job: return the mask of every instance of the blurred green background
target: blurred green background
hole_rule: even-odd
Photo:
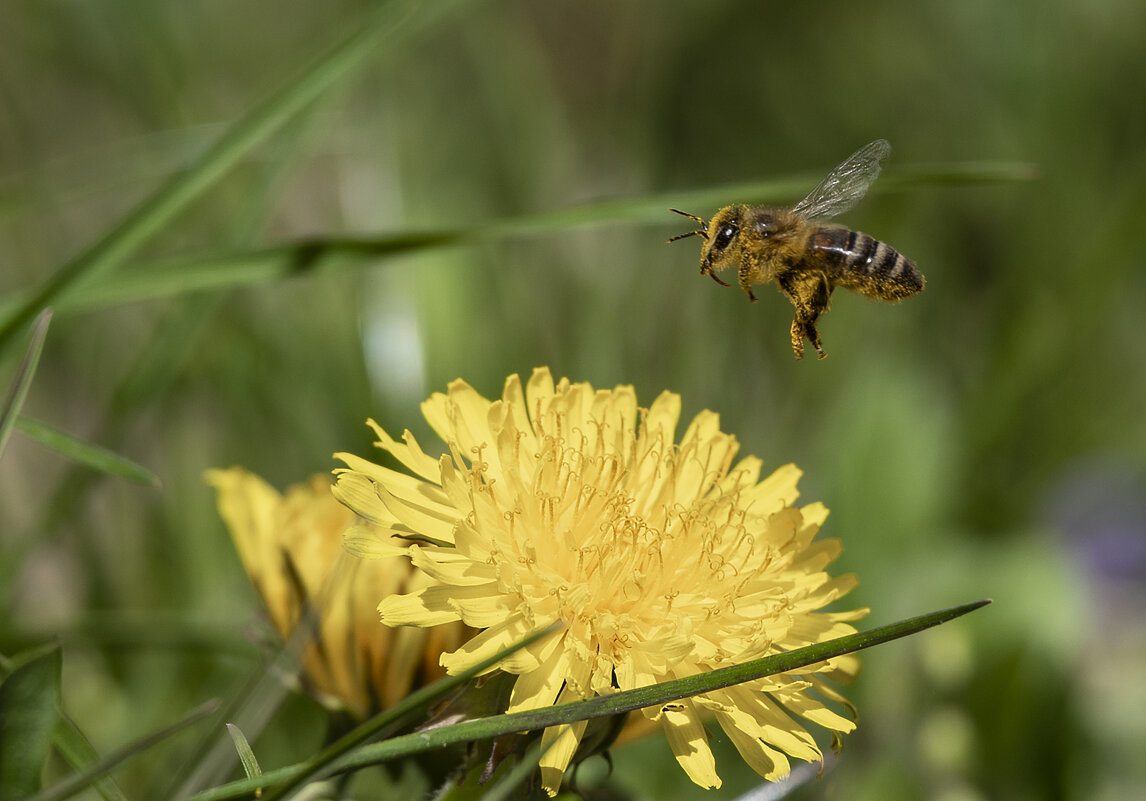
[[[171,721],[207,698],[234,693],[259,659],[249,636],[260,611],[200,474],[206,467],[242,464],[281,487],[332,467],[332,451],[371,452],[365,418],[426,434],[417,403],[458,376],[496,397],[506,376],[538,365],[597,386],[631,383],[646,404],[665,388],[683,395],[685,419],[707,407],[766,465],[799,464],[804,497],[832,508],[826,531],[846,545],[836,569],[860,575],[848,605],[872,607],[871,625],[987,596],[997,603],[951,625],[869,652],[851,697],[862,716],[837,765],[792,797],[868,799],[1125,799],[1146,794],[1146,347],[1146,4],[1121,0],[1074,2],[581,3],[493,0],[421,7],[409,31],[377,40],[376,53],[269,139],[107,276],[174,280],[203,260],[309,238],[473,229],[609,197],[620,201],[590,223],[369,259],[219,290],[197,289],[129,303],[92,280],[57,311],[24,412],[132,458],[162,477],[160,490],[78,469],[17,433],[0,460],[0,651],[7,654],[59,635],[64,646],[64,706],[102,753]],[[364,16],[366,2],[3,0],[0,10],[0,291],[10,300],[35,288],[198,158],[240,118]],[[896,246],[926,273],[927,291],[895,307],[840,292],[820,327],[828,360],[791,358],[788,301],[766,287],[756,304],[697,275],[698,240],[664,245],[689,223],[667,212],[650,220],[642,202],[730,183],[783,181],[784,197],[721,197],[696,215],[730,202],[792,202],[858,146],[882,136],[895,147],[881,183],[844,221]],[[646,798],[733,798],[758,780],[716,737],[724,788],[707,794],[688,784],[657,737],[616,754],[614,777],[592,791]],[[308,700],[291,699],[254,747],[266,767],[303,759],[322,738],[321,716]],[[116,774],[131,798],[153,797],[206,731],[177,737]],[[937,166],[968,162],[1034,165],[1034,180],[951,183],[928,178]],[[11,381],[22,344],[6,351],[0,380]]]

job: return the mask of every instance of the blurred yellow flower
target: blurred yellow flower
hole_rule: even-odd
[[[751,456],[732,463],[739,446],[709,410],[696,415],[677,445],[673,437],[682,408],[679,396],[666,392],[642,410],[631,386],[596,391],[587,383],[554,382],[547,369],[536,369],[524,390],[517,375],[507,379],[501,401],[489,401],[460,379],[422,405],[423,414],[450,451],[437,459],[426,454],[407,430],[399,443],[370,420],[382,447],[418,477],[395,471],[349,454],[335,454],[348,465],[339,474],[334,493],[385,536],[416,541],[408,548],[413,563],[434,580],[428,587],[384,598],[379,609],[386,624],[425,626],[460,620],[483,631],[441,660],[451,673],[462,671],[538,627],[560,620],[566,627],[556,635],[508,658],[498,667],[517,676],[507,712],[521,711],[688,676],[855,632],[849,624],[867,611],[817,612],[855,586],[855,576],[831,577],[824,569],[842,550],[837,540],[813,540],[828,512],[820,503],[796,508],[798,469],[789,464],[760,480],[761,461]],[[823,677],[848,682],[860,668],[853,655],[643,711],[659,722],[680,765],[698,786],[721,786],[701,718],[713,717],[755,771],[774,780],[789,773],[788,756],[817,762],[823,755],[799,719],[814,722],[832,732],[833,746],[855,723],[827,706],[828,700],[852,709]],[[542,783],[555,795],[586,725],[554,726],[543,733]]]
[[[439,657],[443,650],[456,648],[464,638],[464,627],[459,623],[428,630],[386,627],[379,621],[376,609],[378,597],[426,586],[430,580],[398,556],[366,561],[345,554],[342,532],[362,521],[332,496],[330,479],[320,475],[281,494],[262,479],[240,467],[206,471],[205,480],[216,488],[220,513],[228,527],[248,575],[264,601],[273,624],[284,639],[290,637],[302,619],[308,605],[313,608],[314,632],[301,653],[304,687],[329,707],[345,709],[361,719],[402,699],[412,688],[442,676]]]

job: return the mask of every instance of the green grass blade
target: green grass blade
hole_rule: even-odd
[[[676,190],[638,197],[602,199],[551,212],[501,220],[470,233],[472,238],[497,238],[530,234],[546,234],[579,226],[620,222],[671,223],[670,207],[709,211],[734,202],[781,205],[792,203],[813,187],[817,179],[811,175],[796,175],[775,179],[758,180],[690,190]],[[926,186],[989,183],[1007,183],[1030,180],[1036,175],[1031,164],[1020,162],[968,162],[964,163],[922,165],[888,170],[872,190],[872,195]]]
[[[328,271],[361,267],[365,262],[453,245],[550,234],[578,227],[621,223],[672,224],[669,206],[707,213],[732,201],[777,204],[794,201],[815,182],[811,177],[791,177],[632,197],[601,199],[552,211],[496,220],[466,229],[395,233],[376,236],[313,238],[266,248],[139,265],[88,286],[83,294],[60,298],[55,307],[61,311],[108,307],[124,303],[167,298],[190,292],[217,291]],[[922,186],[964,185],[1032,180],[1035,174],[1031,164],[1016,162],[973,162],[943,165],[922,165],[889,171],[876,186],[875,192],[902,191]]]
[[[255,778],[261,776],[262,772],[260,767],[251,747],[242,731],[235,724],[227,723],[226,728],[232,739],[244,770],[245,775],[249,778]]]
[[[217,291],[317,273],[321,270],[359,268],[368,260],[409,253],[462,241],[465,232],[426,232],[364,238],[340,237],[313,239],[266,248],[194,258],[159,262],[117,273],[86,288],[83,293],[62,298],[55,307],[57,311],[72,311],[115,306],[123,303],[170,298],[188,293]]]
[[[630,691],[542,709],[464,722],[452,726],[395,738],[360,749],[354,756],[354,764],[360,765],[461,742],[480,740],[515,732],[539,730],[546,727],[590,718],[605,717],[657,705],[792,670],[904,637],[951,620],[990,603],[984,600],[920,616],[889,625],[746,663]]]
[[[20,417],[16,423],[16,427],[27,436],[58,452],[66,458],[104,473],[161,488],[162,482],[154,473],[140,465],[97,445],[83,441],[43,422],[26,417]]]
[[[530,711],[471,720],[449,726],[412,733],[362,747],[331,764],[332,771],[346,771],[459,743],[472,742],[517,732],[532,731],[574,721],[615,715],[692,696],[794,669],[901,638],[954,619],[989,604],[990,600],[981,600],[917,617],[755,661],[625,692]],[[301,783],[303,771],[308,771],[312,761],[265,773],[259,782],[242,780],[195,795],[191,801],[222,801],[249,797],[259,788],[285,782],[271,798],[276,798]],[[405,699],[404,704],[414,698],[415,694]]]
[[[40,313],[34,328],[30,343],[0,411],[0,455],[2,455],[9,436],[18,419],[19,413],[31,384],[41,353],[52,314],[50,310],[46,309]]]
[[[394,32],[418,4],[409,0],[374,4],[347,37],[303,69],[296,77],[241,119],[189,169],[179,174],[146,199],[94,244],[67,262],[13,312],[0,328],[0,354],[15,336],[43,308],[69,296],[81,282],[95,280],[140,247],[240,161],[244,156],[332,86],[352,73],[368,56],[378,52],[378,35]]]

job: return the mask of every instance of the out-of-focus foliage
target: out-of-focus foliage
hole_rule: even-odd
[[[1146,271],[1139,241],[1146,212],[1146,5],[1131,2],[1017,3],[600,3],[477,1],[391,48],[258,150],[126,264],[126,269],[314,237],[472,228],[608,196],[639,198],[746,180],[793,179],[805,189],[862,143],[885,136],[894,148],[885,179],[844,221],[895,245],[928,276],[924,294],[892,307],[840,292],[820,327],[829,359],[794,362],[787,337],[791,307],[770,289],[756,304],[697,275],[697,242],[663,244],[687,222],[666,211],[662,226],[619,219],[530,238],[430,250],[350,270],[56,316],[24,412],[143,463],[162,478],[162,490],[98,476],[15,434],[0,461],[0,651],[10,654],[58,634],[63,644],[63,706],[101,753],[172,721],[208,697],[236,693],[258,664],[249,634],[259,610],[200,473],[208,466],[242,464],[281,487],[331,466],[333,450],[369,452],[368,415],[390,430],[419,429],[418,402],[459,375],[492,397],[506,375],[540,366],[599,386],[632,382],[641,398],[680,391],[686,418],[707,407],[766,465],[798,462],[805,496],[832,508],[825,532],[846,544],[839,566],[861,576],[850,602],[872,606],[874,624],[988,595],[997,604],[961,622],[867,653],[853,697],[862,715],[838,765],[797,792],[804,798],[1129,798],[1146,788],[1144,689],[1128,678],[1146,671]],[[14,0],[3,5],[0,44],[0,293],[33,288],[112,226],[363,13],[368,3]],[[654,738],[619,753],[610,783],[642,798],[702,797],[675,774],[665,743]],[[310,755],[322,740],[319,709],[293,697],[252,744],[262,765],[282,765]],[[957,186],[889,179],[921,164],[983,160],[1037,164],[1036,181]],[[116,775],[130,798],[150,795],[195,747],[190,737],[170,741]],[[717,756],[727,798],[757,781],[736,759]],[[6,352],[0,379],[8,385],[20,349]]]

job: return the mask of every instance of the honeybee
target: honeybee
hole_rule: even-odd
[[[831,293],[838,285],[868,297],[893,302],[920,292],[926,282],[913,263],[886,243],[841,225],[821,222],[852,208],[865,194],[878,175],[890,148],[888,141],[879,139],[863,147],[829,173],[806,197],[790,209],[739,204],[723,207],[709,221],[675,209],[670,210],[700,223],[700,229],[669,238],[668,243],[695,235],[704,239],[699,273],[712,277],[719,285],[728,286],[716,273],[737,265],[739,285],[755,303],[752,285],[774,281],[796,309],[790,332],[795,358],[802,359],[805,339],[813,345],[822,360],[825,356],[815,322],[828,309]]]

